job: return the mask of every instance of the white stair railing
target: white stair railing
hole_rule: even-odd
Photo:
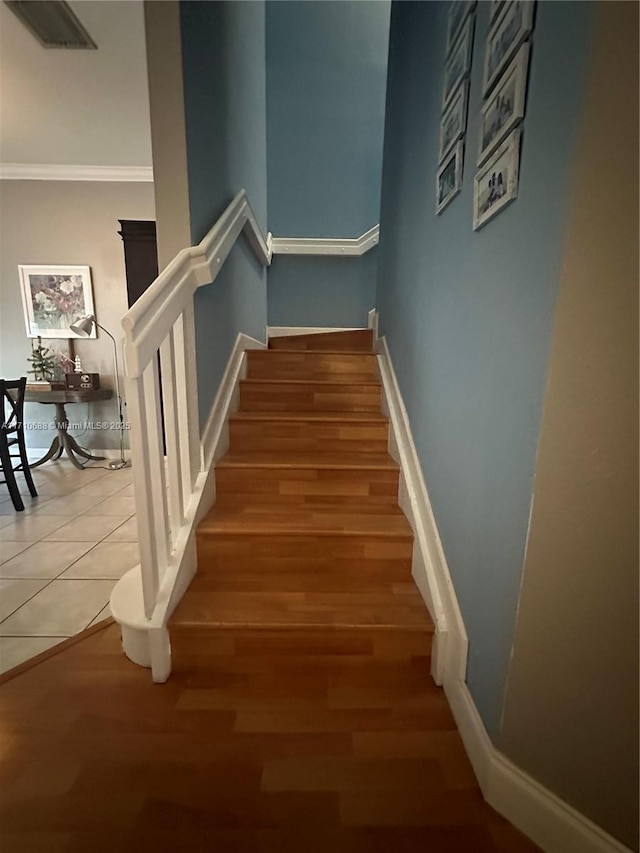
[[[271,262],[270,234],[265,240],[243,189],[235,198],[198,246],[182,250],[123,317],[126,391],[140,552],[140,570],[144,618],[149,621],[148,630],[163,628],[170,595],[162,583],[174,576],[184,555],[194,522],[202,455],[198,415],[193,296],[198,288],[214,282],[234,244],[243,231],[260,262],[266,266]],[[153,660],[153,648],[162,648],[162,643],[151,643],[151,664],[155,681],[168,677],[168,661]],[[163,449],[163,426],[166,454]]]

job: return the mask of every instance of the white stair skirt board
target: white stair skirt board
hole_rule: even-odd
[[[240,333],[232,350],[202,434],[201,449],[201,470],[196,481],[191,502],[185,510],[185,521],[176,545],[173,557],[161,583],[156,605],[150,620],[145,617],[140,566],[134,567],[119,580],[112,591],[110,601],[113,618],[121,625],[123,650],[129,659],[142,666],[151,667],[153,681],[165,682],[171,673],[171,651],[167,624],[172,613],[186,591],[197,569],[197,559],[195,535],[197,524],[215,502],[215,461],[229,449],[228,418],[238,409],[239,381],[246,372],[246,349],[266,349],[266,344]]]
[[[632,853],[629,849],[519,768],[495,747],[489,737],[465,681],[467,650],[467,635],[451,579],[413,439],[407,414],[395,375],[385,337],[377,339],[376,347],[383,385],[383,405],[390,421],[389,452],[401,467],[399,502],[415,533],[412,574],[436,625],[432,661],[432,674],[436,683],[443,686],[458,728],[484,797],[487,802],[548,853]],[[377,312],[370,312],[369,327],[377,331]]]
[[[271,338],[280,337],[304,335],[310,335],[341,332],[354,331],[361,331],[365,327],[307,327],[267,326],[267,339]]]

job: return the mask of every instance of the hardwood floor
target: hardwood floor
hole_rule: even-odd
[[[276,339],[273,351],[250,356],[240,411],[230,420],[230,452],[217,463],[217,502],[197,531],[198,573],[170,622],[174,673],[165,685],[152,685],[149,674],[122,657],[118,626],[107,626],[0,685],[0,848],[3,853],[78,853],[108,851],[224,851],[245,853],[525,853],[537,849],[483,801],[443,692],[429,677],[433,624],[411,576],[413,532],[397,504],[398,468],[386,452],[388,424],[380,411],[380,390],[370,332]]]
[[[425,632],[362,629],[296,631],[241,629],[191,631],[189,641],[175,643],[175,671],[167,685],[152,685],[148,672],[126,661],[121,652],[118,626],[111,625],[0,685],[0,849],[5,853],[125,853],[142,850],[252,853],[298,851],[318,853],[459,853],[528,853],[537,849],[483,802],[442,691],[429,679],[428,636]]]

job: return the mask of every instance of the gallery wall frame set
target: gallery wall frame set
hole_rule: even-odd
[[[455,143],[465,135],[467,122],[467,117],[469,82],[465,79],[456,91],[447,108],[442,115],[440,126],[440,139],[438,161],[440,164],[448,154]]]
[[[438,170],[436,180],[436,214],[440,214],[461,191],[462,184],[464,153],[464,140],[459,140]]]
[[[436,215],[440,214],[461,190],[463,171],[469,92],[469,77],[471,70],[475,17],[472,13],[476,5],[476,0],[452,0],[449,5],[447,23],[447,44],[443,78],[443,86],[438,155],[438,168],[436,176]]]
[[[443,112],[445,110],[450,100],[463,80],[470,74],[475,16],[468,14],[459,36],[449,53],[445,64],[442,103]],[[455,9],[457,3],[453,2],[451,8]]]
[[[80,337],[69,329],[73,323],[89,314],[94,314],[94,309],[90,267],[74,265],[18,265],[24,315],[27,337],[31,338],[62,339]],[[96,338],[95,324],[89,337]]]
[[[481,110],[479,128],[479,144],[478,165],[482,164],[509,133],[524,118],[530,47],[526,41],[521,47],[504,74],[485,101]]]
[[[525,115],[529,64],[531,49],[529,38],[534,26],[535,0],[492,0],[489,7],[489,29],[486,41],[483,75],[484,102],[481,109],[479,127],[478,169],[474,179],[473,206],[473,229],[478,230],[518,196],[520,154],[522,135],[522,123]]]
[[[500,77],[502,73],[522,42],[529,36],[533,29],[535,6],[534,0],[508,0],[498,14],[488,33],[485,51],[483,86],[483,95],[487,96]]]

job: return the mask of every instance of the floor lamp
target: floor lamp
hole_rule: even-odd
[[[71,331],[81,337],[85,338],[90,336],[94,326],[105,332],[111,339],[113,345],[113,349],[115,376],[115,387],[117,400],[120,438],[119,441],[120,459],[109,462],[108,467],[113,470],[117,470],[125,467],[127,463],[124,457],[124,425],[122,409],[122,399],[120,393],[117,352],[117,346],[116,341],[112,334],[98,322],[92,313],[80,319],[70,326]]]

